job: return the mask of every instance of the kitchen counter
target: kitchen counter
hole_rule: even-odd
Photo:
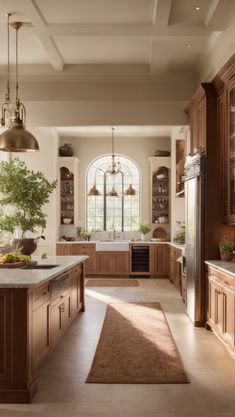
[[[227,262],[219,260],[212,260],[208,261],[205,261],[206,264],[224,273],[229,275],[234,278],[235,278],[235,261]]]
[[[48,259],[43,260],[39,257],[32,257],[32,260],[36,260],[40,265],[58,265],[51,269],[44,270],[36,269],[9,268],[0,268],[0,288],[34,288],[45,283],[50,280],[72,268],[74,266],[88,259],[88,256],[49,256]]]
[[[182,249],[181,250],[185,248],[185,245],[183,244],[178,244],[174,242],[168,241],[145,240],[128,240],[116,239],[115,241],[113,240],[106,240],[86,241],[57,241],[57,244],[95,244],[99,242],[110,243],[110,244],[114,243],[123,242],[129,242],[129,244],[139,244],[137,245],[144,244],[167,244],[178,249]]]
[[[0,377],[0,403],[30,403],[37,390],[37,371],[44,358],[52,351],[77,315],[85,311],[84,290],[84,265],[88,256],[51,256],[44,260],[34,257],[40,265],[59,265],[52,269],[42,270],[21,269],[17,268],[0,270],[0,319],[0,362],[1,366]]]

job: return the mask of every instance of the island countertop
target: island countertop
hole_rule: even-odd
[[[46,282],[67,271],[76,265],[88,259],[88,256],[50,256],[46,259],[42,259],[39,257],[32,257],[32,261],[33,260],[37,261],[38,265],[57,265],[51,269],[33,269],[11,268],[0,268],[0,288],[34,288]]]
[[[209,260],[204,262],[209,266],[214,268],[221,272],[226,274],[234,278],[235,278],[235,261],[227,262],[220,260]]]

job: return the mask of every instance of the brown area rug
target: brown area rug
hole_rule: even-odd
[[[134,287],[139,286],[139,284],[137,280],[123,279],[94,279],[92,280],[88,280],[86,284],[86,287]]]
[[[108,305],[104,322],[101,334],[93,361],[91,369],[87,378],[86,382],[91,383],[115,383],[146,384],[185,383],[189,382],[184,370],[183,365],[160,304],[156,302],[116,302]]]

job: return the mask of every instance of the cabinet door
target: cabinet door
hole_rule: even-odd
[[[169,274],[169,251],[168,246],[164,244],[159,245],[155,244],[157,245],[154,245],[154,275],[158,275],[165,276]]]
[[[228,107],[228,154],[227,158],[228,162],[228,169],[227,173],[228,183],[228,219],[229,223],[235,223],[235,92],[234,81],[233,84],[230,88],[227,93]]]
[[[96,272],[96,252],[95,245],[93,244],[88,244],[90,243],[84,244],[80,243],[78,244],[74,244],[72,245],[71,254],[74,255],[85,255],[89,256],[89,258],[85,263],[85,270],[86,274],[95,274]]]
[[[129,252],[116,252],[111,255],[112,259],[112,266],[111,264],[112,269],[112,271],[111,269],[112,274],[121,275],[129,275],[130,273],[130,269]]]
[[[49,349],[49,322],[50,302],[48,301],[33,311],[32,318],[32,366],[33,370],[37,369],[37,368],[47,353]]]
[[[224,319],[225,325],[225,330],[224,328],[225,337],[226,341],[233,347],[234,350],[235,346],[235,291],[228,288],[225,288],[224,292],[225,294],[226,307],[225,310],[225,321]]]
[[[209,322],[212,327],[216,330],[219,335],[223,336],[223,335],[225,331],[225,319],[226,299],[226,295],[224,294],[223,287],[218,284],[212,277],[209,277]]]
[[[198,138],[197,142],[199,148],[202,147],[202,148],[206,146],[206,100],[204,97],[197,105],[197,118],[198,132],[197,130]]]
[[[96,268],[97,274],[102,274],[106,275],[111,274],[112,270],[112,252],[97,252],[96,255]]]
[[[70,321],[71,317],[71,293],[67,293],[63,298],[63,300],[60,305],[61,313],[62,324],[62,328],[63,330],[66,328]]]
[[[56,304],[51,307],[50,320],[50,335],[51,345],[53,346],[55,345],[62,334],[62,305],[63,305],[61,301],[58,301]]]
[[[195,149],[193,148],[198,148],[199,144],[198,137],[198,124],[196,108],[194,108],[194,109],[190,114],[190,118],[191,136],[190,140],[191,144],[191,152]]]
[[[224,92],[218,98],[217,114],[218,118],[218,127],[219,147],[219,154],[221,155],[219,168],[220,170],[219,175],[220,181],[220,185],[221,205],[222,203],[221,212],[221,217],[223,222],[228,223],[228,174],[227,176],[228,168],[228,146],[226,138],[226,130],[225,105],[226,101]]]

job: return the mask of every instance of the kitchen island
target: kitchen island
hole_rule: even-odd
[[[37,391],[36,374],[38,368],[44,358],[55,346],[78,313],[84,311],[84,266],[87,256],[54,256],[44,260],[38,259],[38,265],[33,269],[0,269],[0,403],[29,403]]]

